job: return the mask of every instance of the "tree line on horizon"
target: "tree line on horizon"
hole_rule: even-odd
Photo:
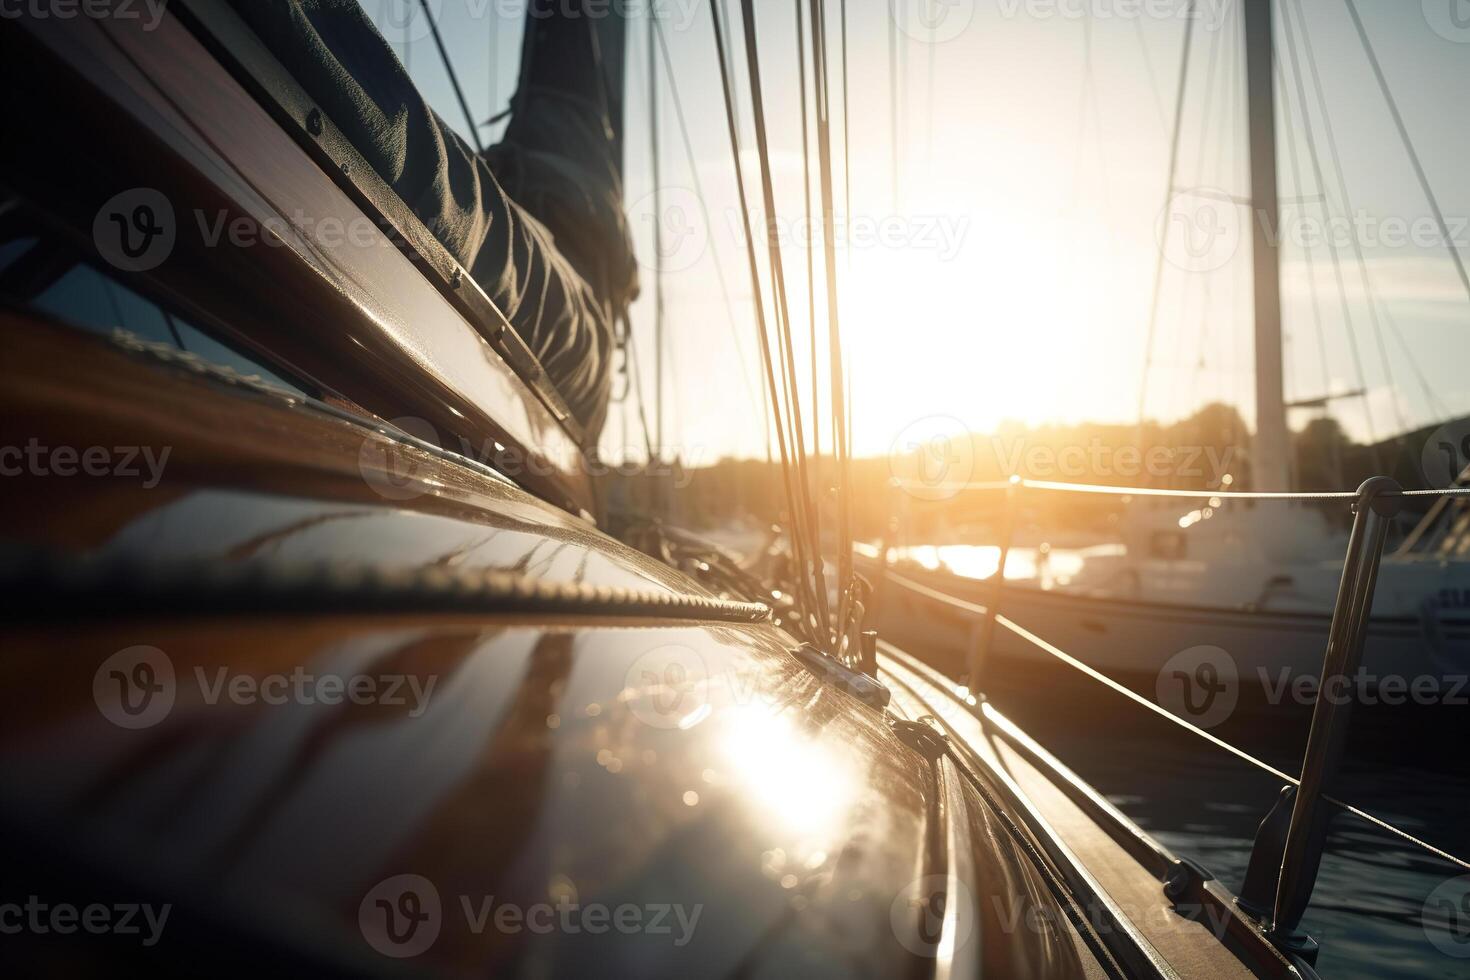
[[[1007,421],[990,433],[957,431],[898,444],[887,455],[854,459],[850,465],[854,531],[860,538],[879,539],[900,511],[923,524],[992,523],[1004,502],[1004,493],[957,489],[959,484],[998,483],[1015,474],[1032,480],[1199,490],[1250,489],[1250,429],[1234,406],[1213,402],[1177,422],[1136,425],[1094,423],[1029,425]],[[780,461],[728,458],[698,468],[652,467],[649,472],[613,474],[600,482],[619,511],[662,516],[671,523],[692,528],[784,522],[786,499]],[[1375,445],[1355,442],[1334,417],[1319,415],[1292,432],[1294,490],[1308,491],[1351,490],[1372,475],[1390,475],[1407,487],[1424,486],[1420,452],[1433,427],[1402,434]],[[1049,501],[1029,500],[1043,512],[1038,516],[1065,525],[1093,525],[1118,511],[1119,497],[1048,494]],[[837,467],[829,455],[807,461],[823,521],[833,521]]]

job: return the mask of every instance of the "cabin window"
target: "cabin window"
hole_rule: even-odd
[[[16,235],[0,242],[0,298],[17,306],[48,315],[77,328],[106,336],[121,328],[147,342],[161,344],[304,396],[309,396],[308,386],[291,381],[256,357],[192,324],[189,320],[146,297],[112,275],[83,260],[65,246],[33,235]]]

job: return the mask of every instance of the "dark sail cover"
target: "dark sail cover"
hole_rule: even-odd
[[[454,257],[467,268],[532,349],[591,438],[601,429],[609,398],[614,322],[637,293],[636,268],[622,206],[620,152],[613,121],[620,115],[592,33],[610,31],[586,18],[530,18],[519,89],[505,141],[480,156],[428,106],[391,48],[355,0],[234,0],[234,5],[279,60]],[[587,67],[558,72],[563,81],[544,83],[550,67],[581,55]],[[621,23],[610,26],[621,41]]]

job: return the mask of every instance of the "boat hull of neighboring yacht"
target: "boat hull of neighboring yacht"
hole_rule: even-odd
[[[1231,702],[1271,712],[1310,712],[1328,641],[1331,613],[1259,610],[1087,595],[1008,582],[999,607],[1004,618],[1058,649],[1187,715],[1208,715],[1216,700],[1194,696],[1189,684],[1225,686]],[[1369,628],[1361,671],[1344,691],[1370,704],[1463,704],[1470,700],[1466,652],[1470,647],[1470,615],[1440,611],[1435,616],[1375,616]],[[937,593],[982,605],[992,597],[992,584],[945,572],[906,567],[886,578],[882,592],[884,626],[899,636],[925,635],[924,654],[955,677],[964,673],[971,648],[980,641],[983,615],[945,602]],[[997,627],[989,654],[996,660],[1021,665],[1055,662],[1053,655],[1012,629]]]

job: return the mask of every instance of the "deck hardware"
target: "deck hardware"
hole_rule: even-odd
[[[860,657],[860,667],[862,671],[870,676],[877,676],[877,644],[878,634],[876,630],[864,630],[860,635],[859,653]]]
[[[1201,865],[1190,859],[1181,857],[1167,870],[1163,884],[1163,893],[1172,902],[1178,902],[1204,882],[1211,880],[1215,877]]]
[[[918,752],[930,762],[936,761],[945,754],[948,748],[948,737],[935,726],[926,720],[913,721],[905,719],[891,719],[890,726],[895,735],[901,742]]]
[[[803,644],[792,651],[793,655],[812,673],[824,681],[844,690],[868,706],[881,710],[887,706],[892,695],[887,687],[872,677],[847,667],[823,653],[810,644]]]
[[[306,117],[306,127],[309,133],[314,137],[322,137],[324,130],[324,118],[319,108],[312,108],[308,113]]]
[[[1259,830],[1240,904],[1264,923],[1269,936],[1283,951],[1311,962],[1315,959],[1317,944],[1298,930],[1316,881],[1332,812],[1323,803],[1323,795],[1338,769],[1345,746],[1352,701],[1322,697],[1333,677],[1353,677],[1360,665],[1379,566],[1391,521],[1402,507],[1402,487],[1389,477],[1374,477],[1360,485],[1353,508],[1354,518],[1332,618],[1298,790],[1283,793]]]
[[[450,277],[450,284],[452,288],[459,289],[463,282],[463,271],[459,266],[455,266],[451,272]]]
[[[968,673],[966,685],[971,692],[978,692],[985,688],[987,667],[994,641],[996,618],[999,614],[1005,587],[1005,571],[1013,539],[1022,486],[1020,479],[1013,475],[1006,485],[1003,526],[997,569],[990,579],[990,593],[987,601],[984,619],[972,629],[967,660]]]
[[[1275,802],[1258,827],[1250,854],[1249,862],[1237,900],[1239,907],[1254,919],[1264,922],[1271,917],[1284,849],[1297,790],[1295,786],[1287,785],[1282,787]]]

